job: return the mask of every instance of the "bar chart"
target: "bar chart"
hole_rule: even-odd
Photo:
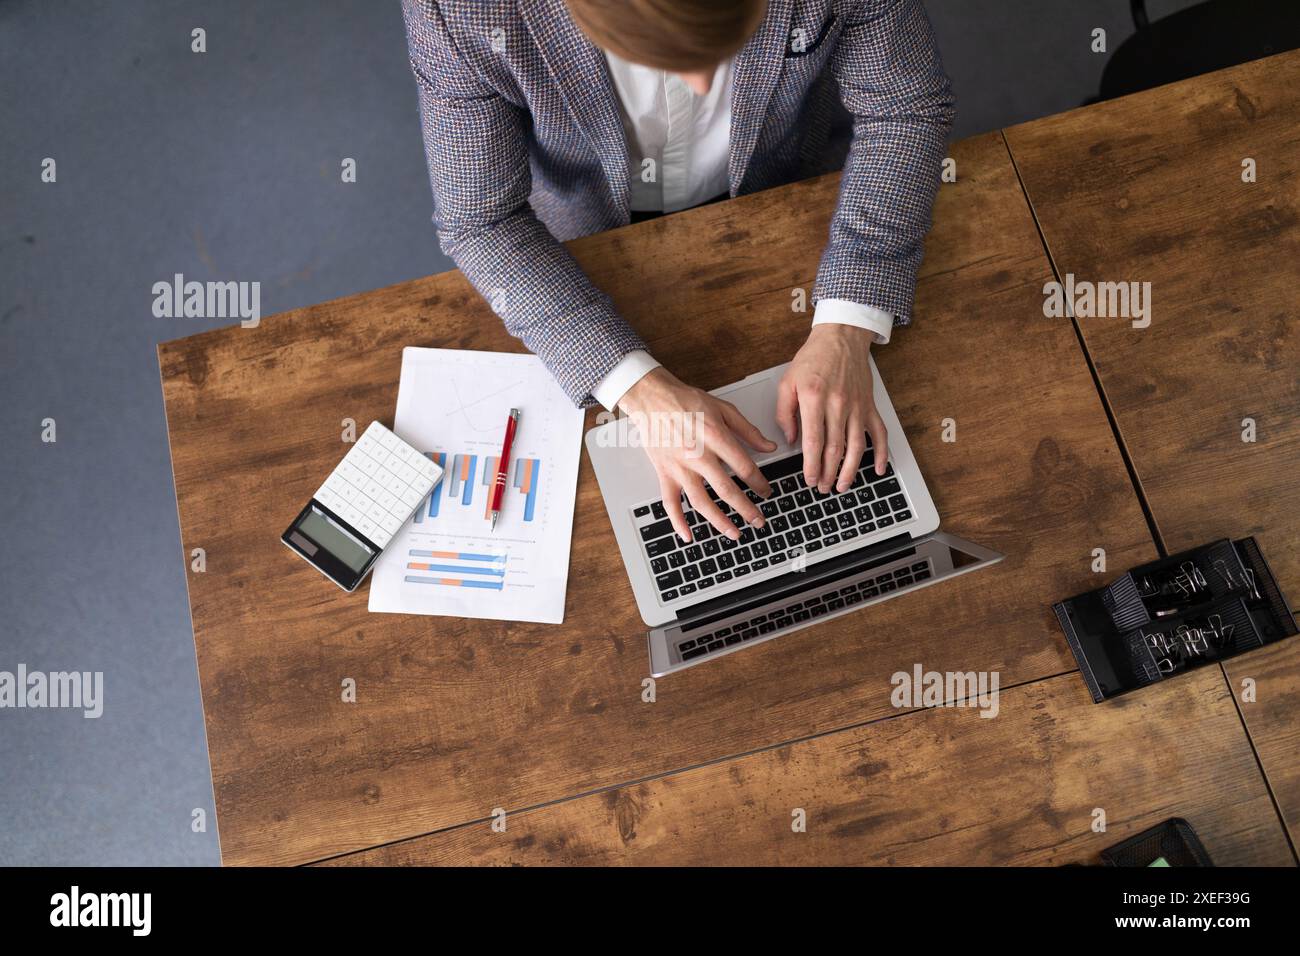
[[[491,507],[491,489],[497,470],[499,457],[467,453],[425,452],[426,456],[444,469],[444,476],[431,492],[426,502],[417,509],[413,519],[415,523],[422,523],[427,519],[437,518],[446,503],[452,506],[468,507],[474,504],[476,497],[481,498],[483,517],[488,518]],[[531,522],[535,519],[540,485],[541,463],[539,459],[522,457],[512,461],[510,487],[517,492],[522,505],[522,521]],[[503,510],[508,507],[503,497]]]

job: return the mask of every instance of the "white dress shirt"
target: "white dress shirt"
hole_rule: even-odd
[[[709,93],[700,98],[674,73],[634,64],[605,51],[628,144],[630,208],[635,211],[673,212],[703,203],[729,191],[728,169],[733,63],[729,60],[717,66]],[[813,325],[832,323],[845,324],[870,330],[879,344],[888,343],[894,317],[881,309],[840,299],[823,299],[816,304]],[[593,397],[610,411],[633,385],[660,364],[642,349],[628,353],[592,390]]]

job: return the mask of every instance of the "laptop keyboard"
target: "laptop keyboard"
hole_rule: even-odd
[[[705,486],[716,504],[741,532],[737,542],[719,533],[683,499],[684,513],[695,539],[689,544],[682,543],[672,528],[661,499],[634,507],[633,516],[661,603],[668,603],[781,564],[800,554],[811,554],[912,519],[911,505],[889,463],[883,476],[875,474],[869,449],[849,491],[824,494],[804,483],[801,453],[759,466],[772,487],[772,496],[764,501],[738,478],[732,479],[765,516],[764,528],[753,528],[709,486]]]
[[[931,578],[932,569],[928,560],[922,560],[903,567],[884,571],[868,579],[844,586],[832,586],[822,593],[813,596],[801,595],[799,599],[788,604],[715,629],[704,635],[678,642],[676,647],[682,661],[687,661],[761,637],[773,636],[777,631],[800,626],[809,621]]]

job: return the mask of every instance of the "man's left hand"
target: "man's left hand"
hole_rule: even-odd
[[[829,493],[833,484],[841,494],[850,488],[861,465],[867,434],[871,436],[876,474],[883,474],[888,457],[887,430],[875,407],[869,353],[874,333],[849,325],[829,323],[815,326],[784,376],[778,389],[777,420],[790,444],[801,431],[805,482],[824,494]]]

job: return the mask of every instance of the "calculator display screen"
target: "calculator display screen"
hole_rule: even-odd
[[[298,527],[300,531],[336,557],[351,570],[359,572],[372,557],[374,553],[337,526],[327,517],[313,508],[303,518]]]

